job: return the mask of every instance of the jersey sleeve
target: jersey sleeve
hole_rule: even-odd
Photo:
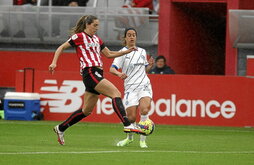
[[[68,41],[69,42],[71,46],[76,47],[82,44],[83,42],[83,37],[81,33],[77,33],[77,34],[72,35]]]
[[[142,54],[145,58],[144,57],[144,62],[145,66],[149,65],[147,58],[147,54],[145,49],[143,49]]]
[[[113,62],[111,67],[113,67],[118,70],[118,69],[122,69],[123,60],[123,56],[119,56],[121,57],[116,57]]]
[[[106,47],[103,41],[100,37],[96,36],[97,37],[99,42],[101,52],[105,47]]]

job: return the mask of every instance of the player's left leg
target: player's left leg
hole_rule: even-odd
[[[139,101],[139,107],[141,116],[139,117],[141,117],[140,120],[143,121],[148,120],[149,118],[148,113],[150,109],[151,99],[151,97],[145,96],[147,97],[142,97]],[[146,136],[142,135],[140,135],[140,147],[143,148],[148,148],[147,144],[146,143]]]
[[[136,120],[137,108],[137,106],[130,106],[132,107],[128,107],[126,110],[127,116],[129,120],[132,124],[134,124]],[[133,138],[134,134],[132,133],[128,133],[126,138],[122,140],[117,143],[117,146],[122,147],[126,146],[133,142],[134,140],[134,136]]]

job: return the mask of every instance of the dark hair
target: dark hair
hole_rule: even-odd
[[[160,55],[161,56],[157,56],[155,62],[156,62],[161,59],[165,60],[163,61],[166,62],[166,58],[164,56]]]
[[[83,16],[78,20],[76,24],[70,31],[70,33],[71,35],[82,32],[86,29],[86,24],[90,25],[91,24],[95,21],[93,20],[95,20],[99,19],[95,16],[91,15],[86,15],[88,16]]]
[[[124,35],[122,38],[122,45],[125,46],[126,44],[126,43],[125,39],[128,31],[131,30],[135,31],[137,37],[137,32],[135,28],[129,27],[130,28],[125,28]]]
[[[125,38],[128,31],[131,30],[135,31],[135,32],[137,36],[137,32],[135,28],[129,27],[131,28],[126,28],[124,32],[124,38]]]

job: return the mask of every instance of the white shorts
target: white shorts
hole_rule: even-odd
[[[133,106],[138,106],[139,104],[139,100],[144,97],[150,97],[152,100],[153,93],[152,89],[151,84],[147,85],[143,85],[143,86],[138,88],[133,91],[133,89],[127,89],[129,90],[125,92],[124,98],[123,101],[124,99],[124,104],[125,108],[127,108]]]

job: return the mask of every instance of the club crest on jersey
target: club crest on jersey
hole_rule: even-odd
[[[72,40],[76,40],[78,38],[77,34],[74,34],[71,38]]]
[[[132,70],[133,70],[134,66],[134,64],[130,63],[129,65],[129,69]]]
[[[145,60],[145,56],[143,55],[141,55],[141,57],[144,61]]]

